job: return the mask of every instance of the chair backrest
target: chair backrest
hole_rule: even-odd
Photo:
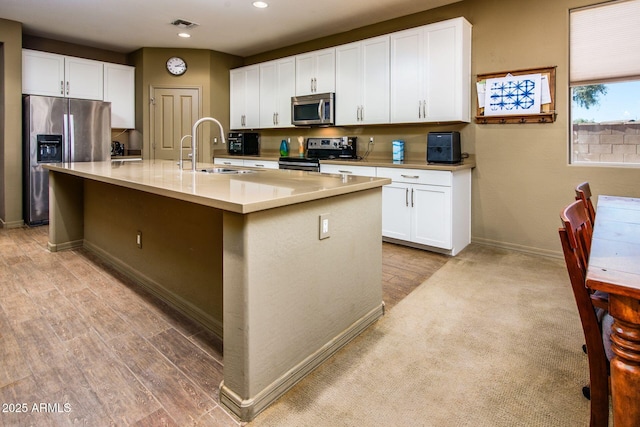
[[[584,206],[587,210],[589,218],[592,224],[596,223],[595,222],[595,209],[593,204],[591,200],[592,193],[590,187],[589,182],[583,182],[577,186],[575,190],[576,196],[576,200],[582,200]]]
[[[575,201],[561,212],[563,227],[558,230],[563,250],[566,265],[579,314],[585,339],[589,361],[589,371],[591,395],[591,426],[607,426],[609,410],[609,392],[607,362],[601,331],[589,290],[585,285],[588,262],[588,255],[592,233],[592,226],[581,201]]]

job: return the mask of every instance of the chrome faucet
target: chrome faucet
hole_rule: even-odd
[[[196,121],[192,128],[191,148],[192,146],[192,170],[196,172],[197,156],[197,128],[202,122],[209,121],[216,123],[220,129],[220,133],[222,144],[225,144],[224,130],[220,122],[216,119],[212,117],[203,117]]]
[[[180,142],[179,153],[179,169],[182,170],[183,168],[183,143],[184,139],[189,138],[191,138],[191,135],[185,135],[181,138]]]

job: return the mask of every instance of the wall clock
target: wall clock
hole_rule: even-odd
[[[166,67],[169,73],[176,76],[179,76],[185,73],[187,69],[187,65],[185,61],[181,58],[177,57],[170,57],[166,63]]]

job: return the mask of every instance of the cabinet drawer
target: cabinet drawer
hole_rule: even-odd
[[[324,173],[345,174],[363,176],[372,177],[376,177],[376,167],[370,166],[357,166],[347,165],[325,164],[321,164],[321,172]]]
[[[279,167],[278,162],[273,161],[257,160],[244,160],[244,166],[251,167],[270,169],[278,169]]]
[[[221,158],[215,158],[214,163],[217,164],[229,165],[238,166],[244,166],[244,161],[241,159]]]
[[[448,171],[422,170],[420,169],[409,169],[393,168],[377,167],[377,177],[382,177],[389,178],[395,182],[401,182],[432,185],[445,186],[452,186],[452,173]]]

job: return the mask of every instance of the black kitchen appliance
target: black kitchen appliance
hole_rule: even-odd
[[[119,156],[123,156],[125,155],[125,151],[124,144],[121,143],[117,141],[112,141],[111,148],[111,155],[112,157]]]
[[[433,163],[454,164],[462,162],[462,157],[459,132],[455,131],[448,132],[429,132],[427,136],[427,148],[426,159],[428,163]]]
[[[230,132],[227,139],[228,145],[228,154],[235,155],[259,155],[260,150],[259,145],[260,137],[259,133],[239,132]]]
[[[357,159],[357,137],[352,137],[313,138],[307,138],[307,158],[328,159],[343,159],[347,160],[352,159]]]

